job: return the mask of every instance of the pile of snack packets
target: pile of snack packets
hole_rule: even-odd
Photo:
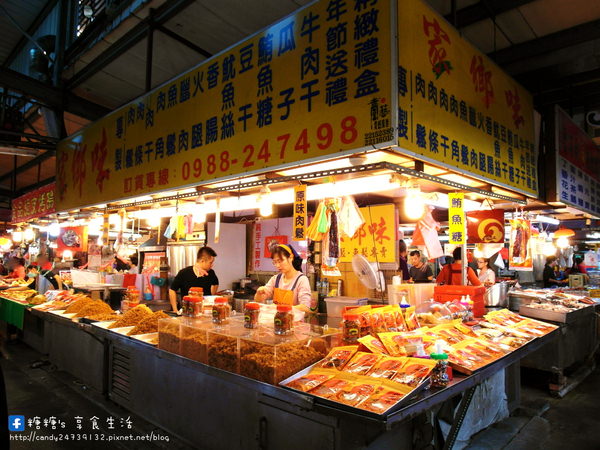
[[[555,330],[557,326],[521,316],[506,309],[488,313],[475,327],[467,326],[457,319],[429,327],[420,327],[414,314],[414,308],[400,308],[395,305],[382,308],[361,306],[351,312],[360,314],[361,331],[358,344],[333,348],[326,357],[314,365],[307,374],[294,378],[284,386],[340,403],[379,414],[385,413],[427,380],[436,362],[427,356],[433,352],[436,341],[443,340],[449,363],[453,370],[466,374],[470,374],[490,364],[534,339],[541,337]]]

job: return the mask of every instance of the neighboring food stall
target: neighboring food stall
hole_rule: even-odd
[[[326,448],[384,445],[393,441],[409,447],[418,427],[438,427],[411,420],[463,394],[459,411],[444,435],[451,447],[481,384],[494,385],[503,414],[518,404],[519,361],[558,336],[557,326],[503,310],[485,310],[484,288],[408,284],[397,279],[400,237],[432,261],[451,252],[446,244],[490,256],[498,253],[509,239],[511,264],[532,271],[532,251],[525,219],[513,220],[511,235],[505,237],[504,212],[536,200],[538,188],[532,97],[421,2],[380,0],[352,8],[332,8],[329,1],[316,2],[119,109],[61,143],[57,152],[56,221],[68,223],[59,230],[63,244],[87,253],[87,270],[71,271],[71,284],[88,275],[87,292],[47,291],[45,303],[24,310],[24,341],[48,355],[51,361],[126,408],[191,443],[218,448],[304,447],[318,441]],[[301,255],[316,301],[314,311],[278,309],[274,304],[251,305],[252,285],[263,284],[274,272],[270,250],[277,244],[293,245]],[[220,287],[234,292],[183,299],[182,318],[168,312],[166,288],[178,269],[190,265],[203,244],[215,248]],[[138,274],[112,273],[113,258],[138,253]],[[123,292],[123,300],[115,303],[90,295],[96,290],[106,291],[111,285]],[[218,433],[225,420],[234,433]],[[288,323],[282,334],[273,331]]]

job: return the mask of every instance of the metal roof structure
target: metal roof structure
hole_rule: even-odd
[[[58,139],[74,132],[94,120],[307,4],[309,0],[79,0],[0,0],[0,91],[5,107],[16,108],[23,114],[23,135],[9,140],[0,138],[0,195],[6,208],[10,199],[52,179],[55,173],[54,146]],[[600,2],[582,0],[427,0],[430,4],[458,28],[464,37],[489,56],[533,93],[538,111],[558,103],[579,121],[584,113],[600,109],[600,59],[597,54],[600,37]],[[55,45],[47,51],[47,78],[33,70],[30,51],[48,45],[48,38]]]

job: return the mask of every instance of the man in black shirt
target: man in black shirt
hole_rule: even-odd
[[[431,282],[433,279],[433,273],[431,267],[421,261],[421,255],[418,250],[410,251],[410,260],[411,266],[409,270],[410,276],[410,281],[417,283]]]
[[[196,263],[179,271],[169,289],[169,298],[173,311],[178,311],[177,302],[177,291],[180,291],[181,297],[187,296],[191,287],[202,287],[204,295],[214,295],[218,290],[219,282],[215,272],[211,269],[217,255],[213,249],[205,246],[198,251]]]

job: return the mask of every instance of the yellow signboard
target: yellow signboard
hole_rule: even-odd
[[[293,231],[292,237],[294,241],[302,241],[306,240],[307,210],[306,185],[302,184],[295,187],[294,190],[293,219]]]
[[[466,230],[466,222],[464,208],[464,193],[448,193],[449,203],[448,215],[449,229],[449,244],[460,245],[464,244],[466,242],[465,238]]]
[[[532,96],[482,53],[460,37],[459,33],[431,8],[419,0],[398,0],[398,93],[399,99],[398,146],[424,159],[473,175],[478,178],[534,196],[538,193],[536,149],[534,143],[533,105]]]
[[[396,98],[392,96],[392,18],[390,0],[355,2],[321,0],[306,7],[121,108],[59,144],[57,159],[57,207],[61,210],[193,185],[234,175],[258,172],[268,168],[283,167],[300,160],[317,160],[329,155],[368,147],[389,145],[395,141]]]
[[[397,223],[395,207],[392,203],[383,205],[369,206],[360,209],[365,221],[351,239],[341,237],[339,262],[351,262],[354,255],[361,254],[372,262],[391,263],[396,262],[396,250],[397,246],[396,233]]]

